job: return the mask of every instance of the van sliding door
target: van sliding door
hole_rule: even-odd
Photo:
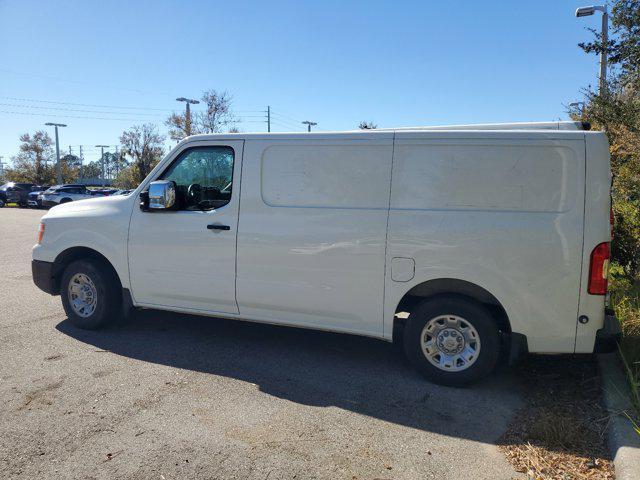
[[[282,323],[381,336],[384,287],[385,248],[392,161],[392,132],[351,135],[284,139],[257,140],[246,143],[238,241],[237,296],[241,315]]]

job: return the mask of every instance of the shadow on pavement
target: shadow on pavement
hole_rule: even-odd
[[[297,403],[315,406],[333,406],[349,411],[412,428],[488,443],[495,443],[505,430],[508,422],[521,405],[522,390],[514,375],[507,370],[500,371],[479,384],[463,389],[444,387],[429,383],[412,369],[392,344],[367,338],[214,318],[201,317],[149,310],[136,312],[127,323],[103,331],[85,331],[76,328],[66,320],[56,326],[59,331],[78,340],[129,358],[256,383],[262,392]]]

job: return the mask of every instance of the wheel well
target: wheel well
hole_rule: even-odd
[[[499,330],[504,333],[511,333],[511,328],[507,313],[496,297],[485,289],[473,283],[456,279],[436,279],[419,284],[415,286],[405,294],[397,306],[394,319],[393,332],[394,341],[396,340],[409,314],[417,304],[426,299],[441,295],[452,295],[463,296],[480,303],[491,313],[497,324]]]
[[[105,256],[93,249],[86,247],[72,247],[60,253],[56,258],[53,264],[53,268],[52,272],[53,278],[53,289],[56,295],[60,293],[60,282],[64,271],[71,262],[80,259],[91,259],[99,262],[105,266],[112,274],[117,281],[120,282],[119,277],[114,267]]]

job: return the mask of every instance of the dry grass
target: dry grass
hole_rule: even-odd
[[[640,280],[631,281],[626,278],[613,276],[611,283],[611,303],[621,323],[623,335],[620,345],[620,351],[629,382],[635,411],[635,419],[631,419],[636,423],[636,429],[640,436],[640,429],[638,425],[640,417]]]
[[[526,384],[527,404],[513,420],[502,439],[501,446],[507,458],[517,471],[528,474],[529,478],[545,480],[550,479],[614,479],[613,467],[605,438],[608,416],[602,405],[601,388],[597,365],[594,358],[532,357],[519,367],[519,373]]]

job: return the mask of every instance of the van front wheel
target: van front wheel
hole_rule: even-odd
[[[119,281],[108,268],[98,261],[86,259],[71,262],[64,271],[62,278],[60,292],[64,309],[70,322],[81,329],[96,329],[113,322],[120,317],[122,310],[122,296]]]
[[[495,368],[500,352],[500,337],[494,319],[482,306],[464,297],[446,296],[426,300],[421,303],[411,312],[404,330],[404,348],[409,361],[430,380],[435,383],[452,386],[460,386],[477,381],[490,373]]]

